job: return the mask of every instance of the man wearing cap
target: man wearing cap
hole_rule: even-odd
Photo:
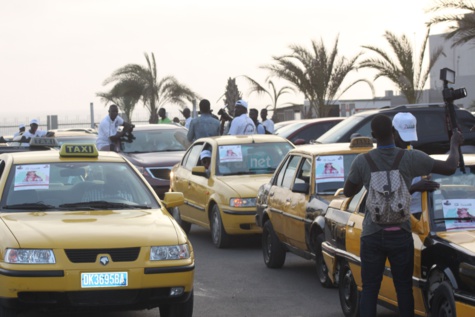
[[[25,131],[25,123],[24,125],[23,123],[19,125],[19,131],[14,134],[13,137],[14,138],[18,136],[23,135],[23,134]]]
[[[252,119],[247,115],[248,109],[248,105],[246,101],[242,100],[238,100],[235,105],[234,118],[231,123],[231,125],[228,134],[233,135],[248,135],[257,133],[256,127]]]
[[[417,120],[415,116],[407,112],[399,112],[394,117],[392,122],[394,130],[393,130],[395,145],[400,148],[405,149],[412,150],[411,142],[418,140],[417,133]],[[432,192],[439,188],[439,183],[430,180],[430,177],[424,178],[418,176],[413,179],[409,192],[412,194],[411,199],[411,213],[417,213],[421,212],[421,192],[427,191]]]
[[[206,99],[204,99],[199,102],[200,116],[191,120],[189,129],[187,135],[187,139],[192,142],[200,138],[206,137],[217,136],[219,135],[220,124],[219,120],[212,116],[210,106],[210,102]]]
[[[203,166],[207,169],[205,170],[209,170],[209,168],[211,161],[211,152],[208,150],[203,150],[200,154],[200,158],[202,165]]]

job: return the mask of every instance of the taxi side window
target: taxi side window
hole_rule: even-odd
[[[186,169],[190,170],[197,165],[201,151],[202,147],[202,144],[195,144],[188,152],[186,157],[184,158],[183,165]]]
[[[277,185],[282,187],[285,188],[290,189],[293,183],[299,162],[300,162],[300,157],[298,156],[290,156],[288,163],[284,169],[280,173]]]
[[[311,171],[312,163],[310,159],[306,158],[305,159],[299,170],[299,171],[295,180],[295,184],[308,184],[310,183]]]

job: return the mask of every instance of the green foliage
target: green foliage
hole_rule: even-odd
[[[373,80],[376,80],[381,77],[385,77],[392,81],[401,91],[410,105],[418,102],[420,98],[431,69],[437,60],[443,52],[441,47],[437,48],[431,55],[428,65],[424,68],[424,59],[429,37],[430,28],[428,28],[419,54],[416,58],[413,48],[405,34],[399,37],[387,30],[384,35],[391,49],[393,54],[388,54],[387,50],[373,46],[362,46],[372,52],[376,53],[377,57],[367,58],[360,63],[360,68],[374,68],[377,72]]]
[[[428,23],[428,25],[444,23],[453,23],[448,27],[449,31],[445,36],[446,39],[452,39],[453,41],[452,47],[459,46],[471,42],[475,42],[475,4],[469,1],[457,0],[441,0],[436,2],[434,6],[427,11],[429,12],[438,13],[439,15],[431,19]]]
[[[153,52],[150,59],[148,54],[144,53],[147,63],[146,67],[136,64],[128,64],[114,71],[112,75],[104,81],[104,86],[115,81],[117,86],[120,83],[137,85],[136,89],[141,90],[140,98],[142,99],[144,105],[150,112],[149,123],[158,123],[158,109],[169,104],[175,104],[182,108],[186,107],[186,102],[189,102],[200,97],[186,86],[180,83],[172,76],[168,76],[158,79],[156,64]],[[112,89],[109,93],[114,93]],[[115,96],[116,99],[121,96]]]
[[[262,68],[271,72],[271,75],[281,78],[289,82],[308,99],[310,106],[309,111],[303,116],[307,118],[327,116],[330,110],[329,105],[333,105],[338,98],[349,89],[358,83],[363,82],[367,83],[373,92],[373,84],[365,79],[355,80],[345,87],[341,88],[344,81],[348,74],[358,69],[356,60],[360,57],[361,53],[349,59],[338,55],[338,36],[333,47],[330,51],[324,46],[323,39],[319,42],[313,41],[311,51],[299,45],[290,45],[291,54],[273,57],[274,64],[262,66]]]
[[[227,105],[228,112],[231,116],[234,114],[234,110],[235,104],[238,100],[242,99],[242,94],[239,90],[236,83],[236,78],[229,78],[226,86],[226,90],[224,96],[224,104]]]

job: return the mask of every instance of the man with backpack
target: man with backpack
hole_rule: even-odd
[[[409,205],[410,201],[409,188],[414,177],[437,173],[449,176],[455,172],[459,161],[458,147],[463,143],[463,137],[459,131],[455,131],[450,141],[450,152],[446,161],[435,160],[423,152],[416,150],[407,151],[396,147],[393,133],[394,129],[390,118],[384,115],[376,115],[371,123],[372,135],[377,140],[377,148],[365,154],[358,155],[352,163],[344,188],[345,196],[350,197],[359,192],[363,186],[368,190],[365,209],[365,217],[363,221],[360,246],[361,274],[363,285],[360,302],[360,316],[371,317],[376,315],[377,299],[385,268],[386,259],[389,259],[393,280],[397,295],[400,316],[414,316],[414,300],[412,290],[412,281],[414,257],[414,247],[411,229]]]

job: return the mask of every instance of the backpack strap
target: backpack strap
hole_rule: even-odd
[[[379,171],[379,170],[376,165],[372,159],[369,154],[369,152],[368,152],[364,154],[365,159],[366,159],[370,167],[371,172],[375,172]]]
[[[405,153],[405,150],[401,149],[396,156],[396,157],[392,165],[391,170],[395,170],[398,169],[399,164],[402,158]]]

